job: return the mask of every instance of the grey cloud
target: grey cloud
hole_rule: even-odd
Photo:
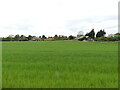
[[[113,25],[115,26],[106,27],[106,29],[114,29],[118,27],[117,25]]]
[[[88,29],[84,26],[80,26],[82,27],[70,27],[69,30],[75,32],[79,32],[77,31]]]
[[[118,16],[116,15],[112,16],[108,16],[98,17],[94,17],[81,19],[73,20],[67,22],[77,24],[84,22],[91,23],[99,23],[111,20],[118,20]]]
[[[14,29],[17,30],[24,30],[22,31],[27,30],[31,30],[29,29],[33,27],[33,26],[29,24],[12,24],[14,25],[6,26],[2,27],[10,30]]]
[[[66,22],[66,28],[68,28],[70,30],[75,31],[82,30],[86,30],[87,29],[87,25],[86,27],[85,24],[84,25],[83,27],[82,24],[84,23],[90,23],[90,24],[93,23],[97,23],[95,24],[100,23],[102,23],[110,20],[115,21],[113,20],[118,20],[118,16],[116,15],[112,15],[114,16],[108,16],[98,17],[84,18],[85,19],[71,20]],[[118,26],[109,26],[111,27],[107,27],[107,29],[110,28],[115,28]],[[80,25],[81,24],[81,27]]]

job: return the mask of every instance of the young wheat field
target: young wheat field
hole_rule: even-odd
[[[3,53],[3,57],[2,61],[3,63],[2,80],[2,84],[3,88],[117,88],[118,86],[118,43],[116,42],[89,42],[69,41],[29,41],[27,42],[3,42],[3,46],[2,48],[3,50],[2,55]]]

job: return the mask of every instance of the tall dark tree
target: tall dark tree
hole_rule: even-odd
[[[71,35],[67,38],[70,40],[74,39],[74,36]]]
[[[45,35],[42,35],[42,39],[46,39]]]
[[[54,37],[55,40],[58,40],[58,36],[57,33]]]
[[[91,38],[94,39],[95,37],[95,33],[93,28],[92,31],[90,33]]]
[[[38,37],[41,38],[41,36]]]
[[[28,37],[28,40],[30,40],[34,37],[30,35],[28,35],[27,39]]]
[[[28,41],[28,38],[26,36],[22,35],[20,37],[20,41]]]
[[[96,35],[97,39],[99,37],[101,37],[105,36],[106,32],[103,30],[105,29],[98,31]]]
[[[94,39],[95,37],[95,33],[93,28],[90,32],[85,35],[86,36],[90,36],[88,37]]]
[[[19,41],[20,40],[20,36],[19,35],[15,35],[14,39],[15,37],[15,41]]]

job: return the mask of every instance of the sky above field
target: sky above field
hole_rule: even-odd
[[[0,37],[3,36],[7,36],[11,34],[16,35],[16,34],[31,35],[40,36],[44,34],[44,35],[49,36],[54,36],[55,34],[62,35],[68,35],[66,36],[73,35],[77,36],[76,35],[79,31],[83,31],[85,33],[84,34],[88,32],[93,28],[95,29],[95,33],[96,32],[101,29],[105,29],[105,30],[107,33],[108,34],[106,35],[114,33],[113,34],[118,32],[118,1],[120,0],[1,0],[0,3]]]

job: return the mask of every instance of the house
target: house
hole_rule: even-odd
[[[35,37],[30,40],[32,41],[41,41],[41,38],[40,38]]]
[[[54,40],[54,38],[50,37],[48,37],[47,40]]]
[[[109,37],[120,37],[120,35],[110,34]]]
[[[61,35],[59,35],[58,40],[67,40],[68,39],[67,36]]]

